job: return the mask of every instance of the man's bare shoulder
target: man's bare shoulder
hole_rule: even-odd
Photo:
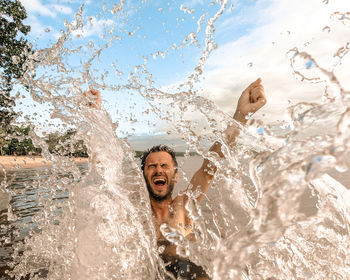
[[[185,228],[187,232],[189,226],[193,224],[193,222],[189,217],[188,212],[186,209],[186,204],[188,200],[188,196],[184,194],[183,194],[176,196],[173,201],[172,206],[172,207],[176,217],[176,220],[181,220],[181,223]]]
[[[185,204],[188,198],[187,199],[187,195],[183,194],[179,195],[178,195],[173,199],[172,206],[174,209],[177,208],[183,208],[184,211],[185,209]]]

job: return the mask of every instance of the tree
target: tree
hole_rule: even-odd
[[[41,153],[41,149],[35,147],[30,136],[29,137],[30,127],[28,126],[21,126],[23,127],[15,126],[9,126],[6,131],[6,135],[12,135],[5,137],[0,137],[0,155],[37,155]]]
[[[49,134],[46,142],[48,146],[49,152],[55,154],[63,156],[84,157],[88,157],[87,148],[82,140],[76,139],[76,130],[72,129],[68,129],[64,134],[56,132]]]
[[[10,95],[12,88],[12,81],[21,77],[25,70],[25,64],[30,48],[27,41],[23,37],[19,37],[20,34],[27,35],[30,30],[30,26],[24,25],[22,21],[27,17],[26,11],[19,0],[0,0],[0,74],[1,78],[0,83],[0,125],[2,129],[6,128],[14,117],[13,106],[15,105],[14,100]]]

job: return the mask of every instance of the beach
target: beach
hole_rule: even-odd
[[[0,156],[0,167],[1,169],[5,169],[7,171],[15,170],[21,168],[33,168],[51,166],[53,162],[45,160],[43,157],[39,156]],[[70,160],[72,160],[76,162],[77,163],[86,163],[88,162],[88,158],[76,157],[78,158],[70,158]]]

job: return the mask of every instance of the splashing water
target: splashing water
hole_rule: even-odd
[[[101,41],[86,43],[78,40],[89,32],[88,27],[98,18],[84,15],[84,6],[80,7],[73,22],[65,22],[65,29],[53,45],[33,52],[28,62],[28,70],[19,83],[28,88],[31,98],[36,102],[49,104],[52,119],[58,119],[67,127],[75,127],[77,132],[71,140],[72,146],[82,139],[89,153],[89,166],[83,171],[65,156],[51,153],[45,139],[36,130],[32,130],[31,137],[42,150],[42,156],[54,164],[43,173],[33,175],[33,180],[21,187],[12,185],[10,173],[2,182],[1,191],[9,194],[13,202],[23,194],[36,210],[26,218],[17,205],[10,203],[6,210],[7,223],[1,226],[2,245],[9,244],[8,275],[18,279],[22,277],[56,279],[166,279],[164,265],[159,255],[148,194],[138,162],[128,142],[139,121],[137,104],[128,106],[129,112],[120,111],[116,120],[112,120],[107,112],[86,106],[83,87],[116,92],[114,99],[123,104],[132,96],[147,106],[143,113],[172,127],[170,134],[179,136],[186,142],[187,152],[194,151],[203,158],[210,159],[218,168],[211,187],[216,197],[209,197],[200,206],[191,198],[185,207],[195,223],[194,232],[197,241],[189,241],[176,230],[165,224],[160,227],[168,241],[177,245],[177,254],[186,258],[203,267],[212,279],[350,279],[350,193],[343,185],[326,173],[334,167],[345,172],[350,151],[350,114],[349,93],[335,74],[349,50],[349,41],[339,47],[329,68],[322,66],[313,55],[296,47],[285,50],[293,76],[304,83],[325,85],[322,99],[314,102],[300,102],[287,108],[289,118],[286,123],[265,125],[258,121],[250,121],[250,127],[240,127],[241,132],[234,147],[228,143],[223,132],[228,125],[238,125],[211,101],[202,96],[200,86],[208,60],[218,47],[214,39],[216,22],[226,13],[236,12],[237,6],[226,0],[213,2],[202,14],[184,4],[155,9],[160,16],[176,8],[188,19],[195,19],[196,31],[191,30],[182,37],[181,43],[170,43],[164,49],[151,50],[139,60],[130,57],[130,64],[136,63],[135,67],[125,67],[116,59],[103,71],[97,71],[101,60],[111,56],[115,45],[124,44],[128,47],[136,42],[135,37],[142,38],[143,24],[134,21],[133,15],[147,11],[149,3],[145,1],[138,7],[129,7],[124,0],[112,5],[104,4],[99,16],[105,23]],[[187,47],[194,47],[200,51],[190,73],[180,78],[181,82],[171,89],[159,85],[152,71],[153,60],[166,59],[183,51]],[[225,160],[207,151],[207,142],[221,142]],[[348,11],[338,11],[329,14],[332,19],[348,26]],[[303,195],[310,192],[314,202],[312,214],[303,210]],[[201,123],[192,120],[194,112],[201,116]],[[248,63],[249,72],[258,63]]]

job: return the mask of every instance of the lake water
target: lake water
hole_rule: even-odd
[[[52,197],[52,195],[48,189],[39,187],[50,177],[50,168],[45,168],[22,169],[8,172],[5,174],[1,173],[0,178],[4,187],[0,193],[0,215],[1,223],[0,234],[1,238],[0,257],[0,279],[10,279],[5,272],[8,268],[8,264],[13,261],[11,256],[14,252],[13,248],[19,242],[23,242],[25,238],[31,231],[38,232],[38,228],[34,218],[43,208],[40,202],[41,199]],[[69,196],[69,192],[63,189],[59,189],[55,183],[52,189],[56,188],[55,194],[53,198],[58,201],[66,201]],[[82,175],[87,172],[87,164],[78,165]],[[66,174],[60,174],[60,178],[66,178]],[[59,215],[59,210],[56,214]]]
[[[13,172],[8,172],[5,179],[2,175],[1,180],[3,184],[7,184],[7,193],[0,193],[1,217],[0,237],[2,246],[0,248],[0,280],[11,279],[5,272],[13,260],[11,256],[19,242],[23,242],[30,232],[40,234],[35,218],[43,208],[43,204],[41,199],[55,200],[57,205],[64,204],[68,201],[69,195],[69,190],[60,187],[59,180],[70,178],[70,174],[59,174],[55,186],[56,190],[53,195],[47,188],[41,188],[46,180],[50,178],[51,173],[50,168],[37,168],[33,169],[24,169]],[[185,190],[191,177],[202,163],[202,157],[198,156],[190,157],[178,157],[179,169],[179,181],[174,190],[174,196],[180,192]],[[223,205],[230,205],[230,199],[217,195],[222,191],[218,183],[215,188],[211,188],[208,192],[208,199],[202,205],[203,217],[208,221],[207,225],[207,229],[216,230],[211,218],[211,209],[208,205],[216,204],[220,205],[220,201],[217,201],[217,197],[221,197]],[[299,212],[309,216],[314,216],[317,212],[317,196],[307,188],[304,193],[300,196],[300,201]],[[345,186],[349,188],[350,179],[349,172],[341,173],[334,170],[329,173]],[[78,181],[82,180],[88,171],[88,164],[79,165],[81,176]],[[44,266],[36,271],[36,275],[41,275],[41,277],[46,277],[47,271]],[[60,207],[55,208],[56,223],[58,224],[60,219]],[[237,214],[236,219],[245,222],[246,216]],[[233,204],[229,212],[239,211]],[[9,209],[12,217],[7,216]]]

